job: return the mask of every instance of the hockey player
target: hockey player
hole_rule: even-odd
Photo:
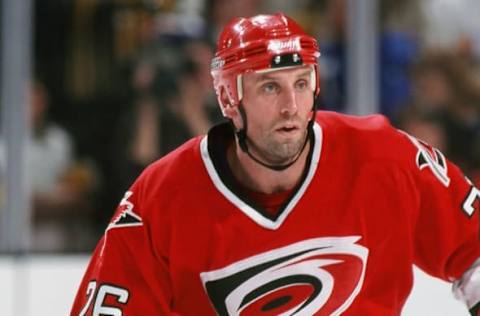
[[[381,116],[355,117],[315,110],[314,99],[319,93],[318,48],[315,39],[308,35],[292,20],[281,14],[234,19],[221,33],[211,70],[221,110],[229,122],[213,127],[206,136],[193,139],[147,168],[126,193],[97,247],[81,284],[72,309],[74,315],[399,315],[412,287],[412,265],[416,264],[429,274],[454,283],[455,295],[463,300],[472,313],[476,313],[480,299],[479,266],[480,249],[478,204],[480,193],[463,174],[436,149],[409,135],[395,129]]]

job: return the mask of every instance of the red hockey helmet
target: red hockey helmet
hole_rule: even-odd
[[[317,60],[320,55],[316,40],[310,36],[294,21],[281,13],[273,15],[259,15],[249,18],[236,18],[226,25],[217,42],[217,51],[211,63],[211,71],[214,81],[214,86],[223,113],[224,105],[220,97],[222,87],[226,92],[232,105],[238,105],[242,98],[242,82],[241,75],[246,72],[264,70],[272,70],[303,65],[312,65],[312,89],[317,96],[319,89],[318,64]]]

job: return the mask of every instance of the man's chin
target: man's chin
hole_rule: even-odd
[[[289,144],[288,148],[284,148],[283,150],[279,150],[275,155],[271,155],[272,158],[270,160],[276,164],[281,165],[289,163],[295,159],[296,159],[299,154],[300,154],[303,147],[303,142],[300,146],[297,142],[293,147],[293,144]]]

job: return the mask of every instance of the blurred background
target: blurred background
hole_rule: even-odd
[[[209,72],[217,35],[224,24],[234,17],[281,11],[297,20],[320,43],[321,109],[354,114],[383,113],[398,127],[442,150],[448,158],[460,166],[477,186],[480,181],[480,2],[476,0],[240,0],[3,0],[0,10],[1,35],[0,73],[0,284],[0,292],[5,293],[6,315],[62,315],[67,313],[89,256],[125,191],[145,166],[169,152],[191,137],[203,134],[222,118],[217,106]],[[438,304],[439,297],[448,292],[446,284],[424,281],[417,292],[425,303],[409,303],[404,314],[427,315],[421,308],[438,315],[452,315],[452,311]],[[439,306],[436,314],[428,304],[429,298]],[[451,308],[466,312],[453,303]]]

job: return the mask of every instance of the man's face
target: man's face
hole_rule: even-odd
[[[243,99],[242,103],[246,112],[248,125],[247,134],[251,151],[265,161],[274,164],[281,164],[290,162],[301,149],[306,139],[308,122],[311,116],[314,95],[311,86],[311,74],[312,68],[308,66],[287,69],[268,72],[251,72],[243,75]]]

